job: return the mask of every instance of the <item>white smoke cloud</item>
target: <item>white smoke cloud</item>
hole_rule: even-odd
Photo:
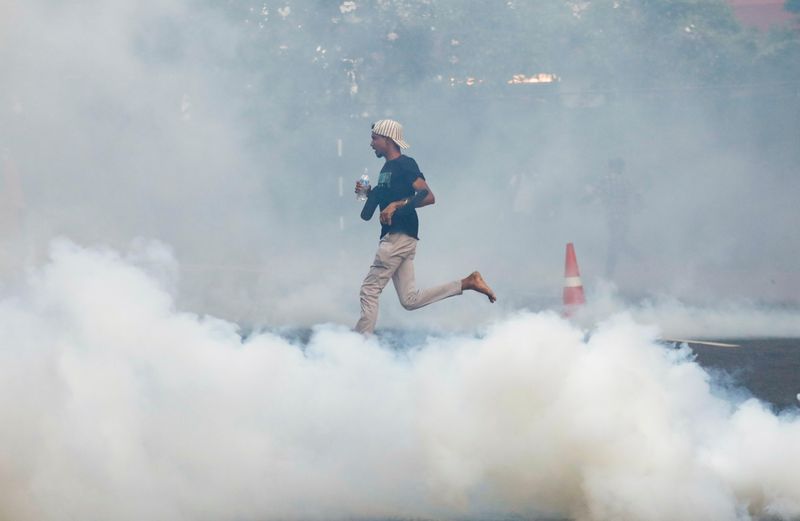
[[[791,234],[797,189],[792,150],[765,157],[769,136],[742,124],[737,132],[722,132],[706,99],[689,95],[675,108],[620,102],[607,120],[554,103],[515,104],[452,91],[429,98],[412,83],[406,99],[380,100],[372,56],[348,55],[340,87],[354,106],[312,114],[296,92],[320,79],[301,57],[317,48],[315,68],[335,67],[334,50],[373,48],[361,40],[402,46],[410,63],[424,64],[416,40],[405,28],[382,27],[324,42],[302,26],[312,3],[255,4],[225,11],[184,2],[59,2],[0,0],[0,140],[22,182],[20,237],[3,241],[0,274],[0,496],[0,519],[293,519],[369,517],[467,517],[542,512],[578,519],[741,519],[766,514],[787,518],[800,516],[798,421],[793,411],[778,416],[758,401],[726,398],[687,350],[665,350],[655,339],[666,336],[798,336],[797,312],[739,300],[797,303],[797,236]],[[386,291],[380,325],[463,332],[428,338],[397,351],[376,339],[366,340],[344,329],[358,318],[358,285],[373,255],[378,225],[358,223],[356,202],[337,187],[380,165],[367,148],[369,120],[391,114],[404,122],[418,160],[438,198],[436,207],[423,209],[417,272],[420,287],[482,270],[501,298],[494,307],[472,294],[408,315]],[[645,203],[631,224],[635,251],[620,256],[621,291],[659,295],[636,305],[597,284],[606,250],[602,209],[579,200],[612,156],[624,156]],[[590,298],[577,327],[550,313],[519,312],[525,305],[538,310],[559,299],[564,242],[575,241]],[[317,324],[308,343],[260,330],[242,340],[238,324],[273,327]],[[344,2],[325,13],[359,25],[369,5]],[[259,52],[297,60],[293,67],[260,70]],[[396,2],[407,22],[427,10]],[[470,43],[457,36],[462,59]]]
[[[433,337],[400,351],[333,325],[317,326],[307,344],[268,333],[255,333],[243,340],[235,323],[179,310],[169,285],[178,271],[167,249],[157,243],[139,243],[127,254],[59,241],[43,268],[32,271],[19,289],[4,291],[0,306],[0,414],[6,426],[0,433],[0,517],[15,519],[290,519],[374,517],[478,517],[501,513],[548,513],[582,520],[743,519],[768,514],[788,519],[800,514],[800,423],[792,410],[778,416],[756,400],[739,401],[726,398],[687,350],[667,350],[655,342],[661,331],[621,313],[599,324],[591,336],[552,313],[519,313],[505,317],[475,335]]]
[[[664,294],[658,295],[636,302],[625,301],[614,284],[602,280],[587,292],[587,305],[579,310],[577,320],[589,327],[593,324],[619,313],[627,312],[639,323],[657,325],[665,338],[708,338],[724,339],[770,337],[800,337],[800,316],[794,306],[780,307],[761,304],[747,299],[726,300],[702,305],[684,302],[673,296]]]

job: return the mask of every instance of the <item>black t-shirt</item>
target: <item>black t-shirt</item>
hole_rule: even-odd
[[[381,170],[377,184],[370,193],[369,199],[375,198],[380,209],[385,209],[390,203],[415,195],[413,184],[417,178],[425,179],[414,159],[407,156],[402,155],[385,163]],[[381,238],[388,233],[402,233],[418,239],[418,217],[415,209],[407,208],[394,213],[391,226],[382,225],[381,232]]]

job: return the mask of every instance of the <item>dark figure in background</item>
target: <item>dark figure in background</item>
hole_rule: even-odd
[[[357,182],[356,193],[367,193],[367,198],[361,213],[362,220],[371,220],[376,208],[380,207],[381,236],[377,253],[369,271],[362,284],[360,293],[361,316],[354,329],[363,334],[372,334],[377,320],[380,294],[391,278],[401,303],[406,310],[413,310],[449,297],[462,294],[464,290],[474,290],[487,296],[490,302],[495,302],[496,296],[477,270],[465,278],[420,291],[415,287],[414,260],[418,235],[418,219],[416,208],[434,204],[435,198],[415,160],[402,154],[400,150],[410,147],[403,139],[401,124],[389,119],[378,121],[372,125],[371,146],[376,156],[385,159],[377,184],[374,188],[364,190]]]
[[[625,172],[625,161],[620,158],[614,158],[608,161],[608,170],[600,181],[589,189],[594,197],[600,200],[604,207],[606,220],[607,236],[607,251],[605,269],[605,276],[610,279],[614,277],[620,253],[625,253],[629,255],[636,255],[635,249],[631,247],[628,239],[631,213],[637,196]]]

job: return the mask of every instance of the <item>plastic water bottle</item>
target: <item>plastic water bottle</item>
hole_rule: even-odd
[[[365,201],[367,199],[370,186],[369,176],[365,168],[365,173],[359,178],[358,182],[359,188],[359,192],[357,195],[357,200],[361,201]]]

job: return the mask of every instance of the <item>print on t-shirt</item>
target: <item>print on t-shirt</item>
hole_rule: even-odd
[[[388,187],[390,183],[392,174],[391,170],[384,170],[386,171],[381,171],[379,175],[378,186],[381,186]]]

